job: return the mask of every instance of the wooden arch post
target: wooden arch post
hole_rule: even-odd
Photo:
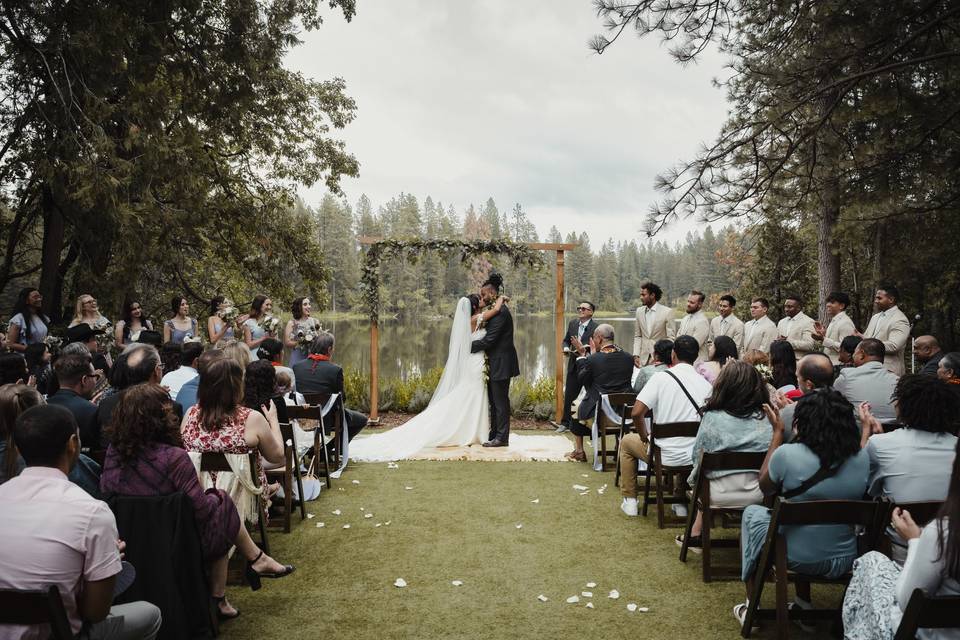
[[[565,252],[580,246],[576,243],[525,243],[530,249],[555,252],[556,256],[556,284],[554,313],[555,327],[555,415],[558,422],[562,419],[564,390],[563,384],[564,356],[562,350],[562,342],[565,334],[564,319],[565,276],[564,272]],[[380,424],[379,409],[379,325],[378,318],[372,317],[370,327],[370,361],[371,367],[369,424],[376,425]],[[371,245],[380,242],[382,238],[363,236],[357,239],[361,245]]]

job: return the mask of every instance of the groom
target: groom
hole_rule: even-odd
[[[499,313],[489,320],[484,338],[472,342],[471,352],[485,351],[489,362],[488,391],[488,400],[490,407],[490,441],[483,443],[483,447],[505,447],[509,444],[510,416],[509,386],[511,378],[519,375],[519,366],[517,353],[513,341],[513,321],[508,307],[504,304]],[[480,294],[481,300],[487,305],[494,303],[498,294],[498,288],[488,281],[481,286]]]

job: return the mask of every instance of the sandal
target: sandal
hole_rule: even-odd
[[[275,579],[284,577],[292,573],[296,568],[291,565],[285,565],[282,571],[274,573],[260,573],[253,569],[253,564],[263,556],[262,549],[259,554],[252,561],[248,561],[245,572],[245,576],[253,592],[261,588],[261,578],[266,578]]]
[[[585,452],[575,450],[565,454],[566,458],[572,461],[585,461],[586,459]]]
[[[739,623],[740,628],[743,629],[747,613],[748,607],[749,606],[747,602],[737,604],[733,608],[733,614]],[[755,629],[759,627],[757,616],[755,616],[751,627]]]
[[[220,596],[211,596],[211,599],[216,609],[216,616],[219,621],[234,619],[240,616],[240,611],[234,607],[234,613],[230,614],[224,613],[220,606],[222,604],[226,602],[226,598],[225,594]]]
[[[691,536],[687,544],[688,550],[698,554],[702,554],[702,541],[700,536]],[[680,534],[675,537],[675,541],[678,546],[682,547],[684,542],[684,535]]]

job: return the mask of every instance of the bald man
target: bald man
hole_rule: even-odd
[[[834,368],[831,359],[823,353],[812,353],[805,356],[798,361],[796,371],[798,382],[798,387],[805,395],[817,389],[832,386],[834,379]],[[793,420],[796,403],[790,403],[781,409],[780,413],[785,428],[784,441],[789,442],[793,436]]]
[[[914,353],[918,363],[923,366],[916,372],[919,374],[936,376],[939,363],[945,354],[942,350],[936,338],[930,335],[924,335],[916,338],[914,348]]]

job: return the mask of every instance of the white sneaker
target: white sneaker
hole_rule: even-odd
[[[638,502],[637,498],[623,498],[620,508],[627,516],[634,517],[638,516]]]
[[[685,517],[689,514],[686,506],[681,504],[672,504],[671,508],[675,515],[679,517]]]

